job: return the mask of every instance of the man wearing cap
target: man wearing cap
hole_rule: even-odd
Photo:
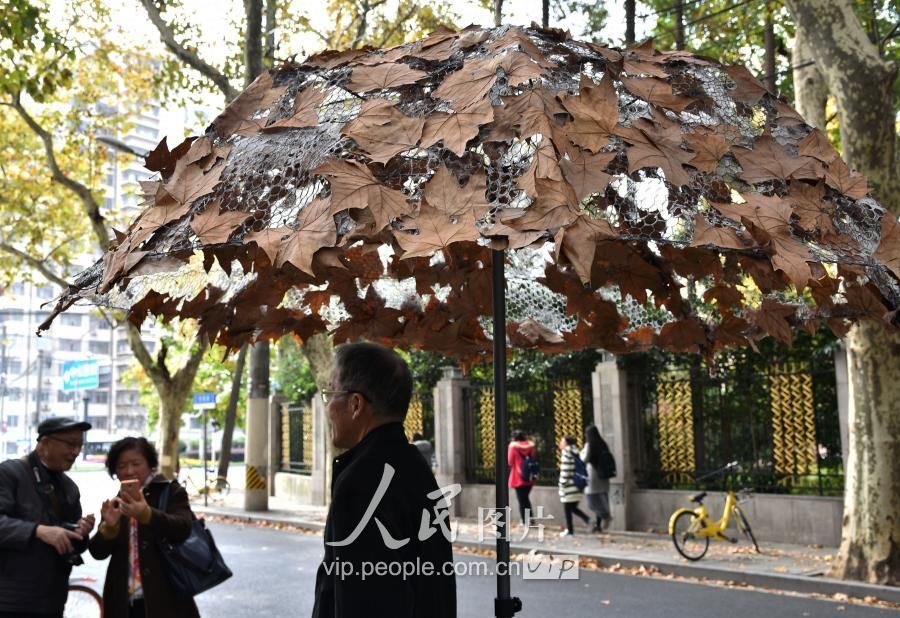
[[[90,424],[67,418],[51,418],[38,425],[38,441],[35,449],[25,457],[0,462],[0,617],[61,618],[67,596],[69,575],[73,565],[82,563],[80,555],[87,547],[88,536],[94,525],[94,515],[82,516],[79,489],[65,473],[72,467],[83,445],[84,432],[92,428]]]

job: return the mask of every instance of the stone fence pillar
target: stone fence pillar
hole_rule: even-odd
[[[435,451],[437,467],[436,478],[438,485],[442,487],[455,483],[464,484],[466,479],[465,469],[466,459],[466,447],[464,401],[464,389],[469,383],[463,378],[460,370],[455,367],[443,367],[443,376],[436,386],[434,392],[434,401]],[[453,501],[453,515],[459,515],[459,501]]]
[[[610,479],[610,492],[609,496],[610,508],[613,519],[610,525],[611,530],[622,531],[628,529],[628,504],[633,483],[631,443],[629,434],[627,395],[627,373],[618,367],[615,360],[599,362],[592,376],[593,405],[594,423],[609,446],[616,460],[617,468],[617,476]]]

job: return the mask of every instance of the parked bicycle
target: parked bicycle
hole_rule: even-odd
[[[693,509],[685,508],[675,510],[670,519],[668,529],[676,549],[685,558],[694,562],[703,558],[708,549],[710,539],[738,543],[737,537],[729,537],[726,533],[731,517],[734,516],[737,526],[752,544],[757,553],[761,553],[745,513],[738,503],[750,497],[749,489],[740,490],[736,495],[731,489],[727,489],[722,517],[717,520],[711,520],[707,509],[702,501],[707,495],[706,491],[693,495],[690,500],[699,506]],[[738,468],[738,462],[731,462],[722,468],[702,477],[697,481],[720,474],[724,475]]]
[[[223,499],[229,495],[231,487],[226,477],[217,475],[217,471],[211,468],[207,468],[208,477],[206,483],[194,481],[194,478],[197,468],[182,467],[179,470],[178,479],[179,483],[184,486],[189,495],[197,495],[201,496],[206,495],[214,499]],[[200,474],[202,475],[202,468],[200,468]]]
[[[71,578],[69,584],[67,601],[64,609],[63,618],[103,618],[103,604],[101,595],[94,588],[97,582],[94,578],[87,577]]]

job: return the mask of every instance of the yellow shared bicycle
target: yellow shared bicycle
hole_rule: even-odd
[[[691,502],[698,504],[696,508],[683,508],[675,511],[669,521],[668,529],[676,549],[685,558],[694,562],[703,558],[708,549],[710,539],[721,541],[726,540],[732,543],[738,543],[738,538],[729,537],[726,533],[731,517],[734,516],[738,527],[753,545],[757,553],[761,553],[747,517],[739,503],[741,499],[729,488],[726,495],[722,517],[717,520],[710,519],[708,511],[703,502],[708,492],[701,492],[691,497]],[[737,462],[732,462],[702,478],[725,473],[737,469]],[[740,495],[744,496],[748,492],[742,491]]]

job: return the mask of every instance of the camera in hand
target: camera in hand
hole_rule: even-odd
[[[79,552],[74,551],[66,554],[60,557],[68,564],[74,566],[85,564]],[[79,523],[63,522],[59,526],[71,531],[78,531],[79,527]]]

